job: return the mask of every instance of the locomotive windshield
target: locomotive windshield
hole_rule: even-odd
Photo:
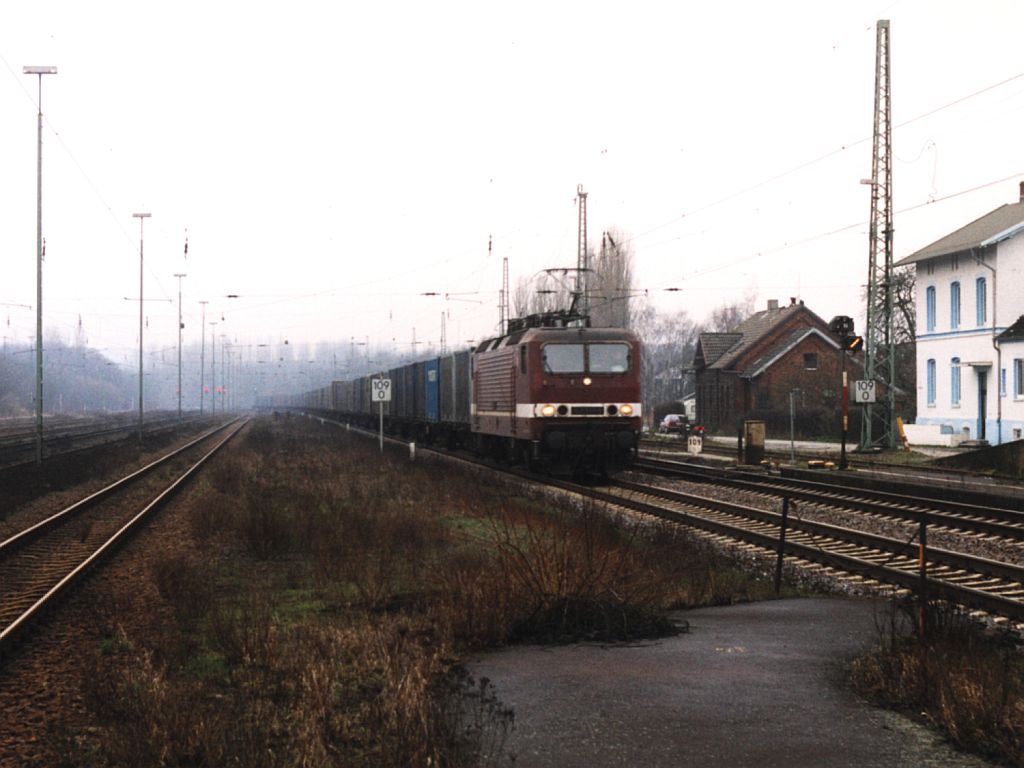
[[[623,373],[629,370],[630,360],[630,349],[628,344],[616,343],[570,344],[548,343],[542,347],[542,358],[545,372],[558,374],[607,373]]]

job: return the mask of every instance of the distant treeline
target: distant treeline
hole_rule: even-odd
[[[133,388],[137,388],[137,379],[100,353],[85,346],[70,346],[54,341],[45,345],[43,364],[43,404],[45,413],[70,413],[88,411],[129,411],[133,404]],[[0,354],[0,416],[25,416],[35,412],[36,371],[35,349],[31,346],[17,346],[6,344]]]

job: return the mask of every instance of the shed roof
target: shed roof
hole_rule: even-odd
[[[1024,341],[1024,315],[1021,315],[1014,323],[996,337],[999,343]]]

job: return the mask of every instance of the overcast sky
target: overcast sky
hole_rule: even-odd
[[[508,256],[512,283],[548,268],[576,265],[576,185],[587,190],[591,244],[612,226],[632,237],[638,286],[663,310],[686,309],[698,321],[724,301],[800,297],[825,320],[839,313],[862,318],[860,294],[867,275],[869,188],[858,182],[870,175],[877,19],[891,19],[896,258],[906,255],[1017,196],[1024,173],[1024,67],[1019,42],[1024,6],[1019,0],[848,2],[389,2],[35,2],[6,3],[0,14],[0,305],[7,342],[29,343],[35,330],[37,77],[22,74],[23,65],[56,65],[60,73],[43,78],[44,328],[73,340],[80,319],[89,343],[121,360],[138,344],[139,212],[151,212],[144,229],[146,343],[176,345],[177,279],[182,271],[186,342],[198,339],[201,300],[208,300],[207,317],[239,344],[362,339],[408,348],[412,339],[438,341],[444,311],[449,345],[495,332],[502,257]]]

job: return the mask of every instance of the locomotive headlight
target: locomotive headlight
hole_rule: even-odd
[[[629,404],[624,404],[620,406],[619,411],[620,415],[625,416],[631,416],[633,412],[633,407]]]
[[[541,409],[541,415],[545,417],[551,417],[555,415],[556,409],[554,405],[549,404],[545,404]]]
[[[586,386],[590,386],[592,383],[592,379],[589,377],[584,377],[582,380],[583,385]]]

